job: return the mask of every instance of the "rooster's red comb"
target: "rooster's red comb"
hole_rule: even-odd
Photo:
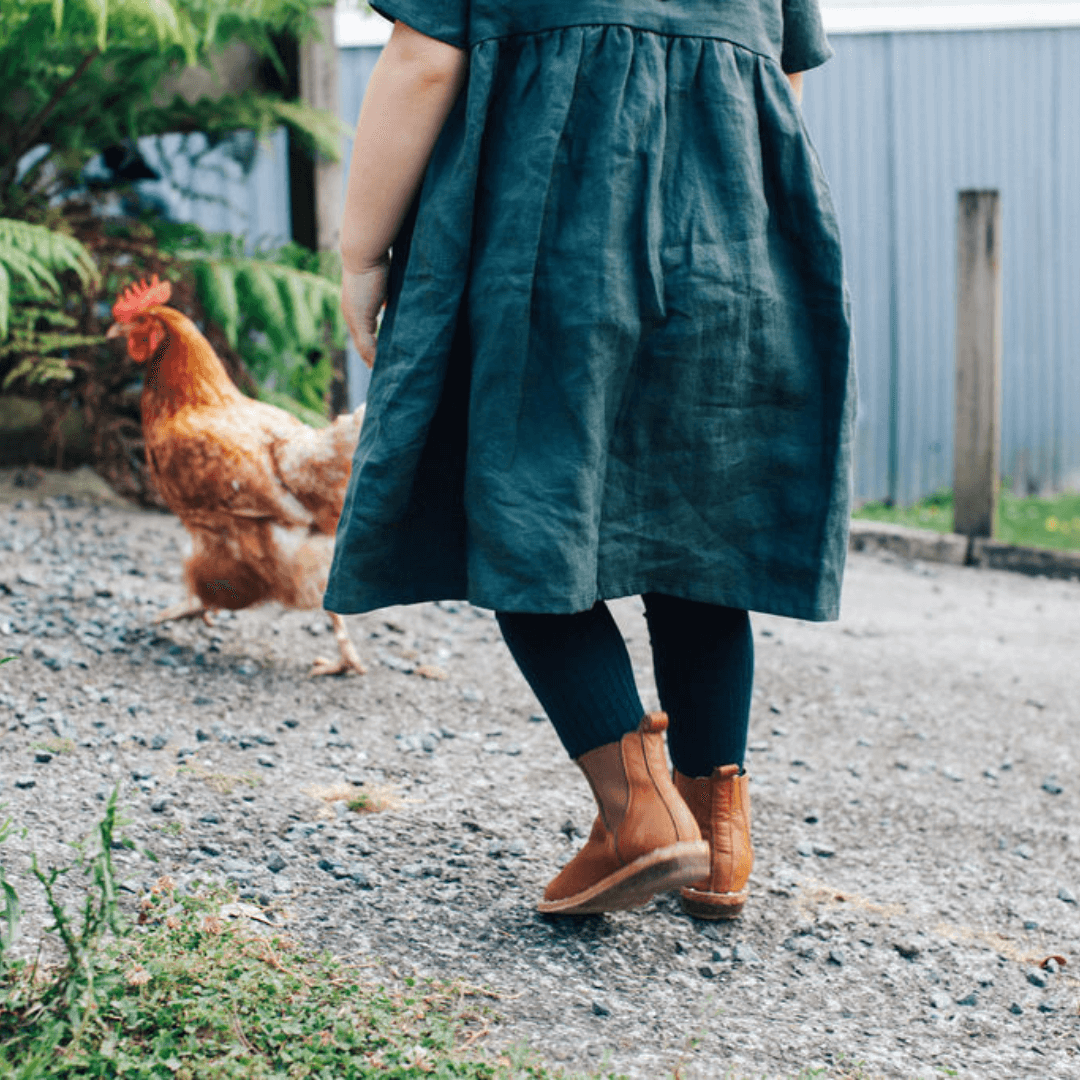
[[[130,322],[136,315],[150,307],[166,303],[171,295],[171,283],[167,281],[161,282],[155,273],[148,285],[144,278],[138,285],[130,285],[121,293],[112,309],[114,319],[120,323]]]

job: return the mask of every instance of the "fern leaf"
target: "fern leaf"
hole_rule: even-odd
[[[22,252],[49,271],[73,270],[85,286],[98,279],[97,267],[89,251],[75,238],[45,227],[14,219],[0,217],[0,248],[12,248]]]
[[[267,337],[276,350],[283,350],[288,343],[289,334],[288,317],[273,277],[264,264],[255,259],[246,259],[239,266],[237,276],[238,293],[245,313]]]
[[[197,261],[194,266],[199,298],[208,316],[222,328],[230,345],[235,348],[237,344],[240,315],[235,273],[235,268],[224,262],[210,261]]]
[[[97,47],[101,52],[105,52],[107,41],[108,6],[108,0],[85,0],[95,16],[97,36]]]
[[[75,374],[62,358],[30,355],[26,357],[9,372],[0,386],[0,390],[6,390],[20,379],[31,385],[41,384],[52,381],[71,381]]]
[[[4,265],[9,274],[13,274],[24,280],[33,295],[40,299],[48,293],[59,295],[60,290],[58,282],[46,265],[18,248],[0,243],[0,265]]]
[[[159,43],[173,42],[183,44],[180,21],[177,11],[168,0],[130,0],[130,7],[146,14],[152,22],[158,37]]]
[[[0,260],[0,342],[5,340],[8,334],[10,306],[10,280],[6,269]]]
[[[284,268],[275,268],[279,293],[287,312],[294,339],[301,348],[317,347],[320,343],[317,336],[315,317],[310,305],[309,289],[302,272],[289,271]]]

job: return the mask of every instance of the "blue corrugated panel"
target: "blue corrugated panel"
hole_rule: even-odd
[[[890,497],[904,503],[951,484],[954,393],[957,192],[966,188],[997,188],[1002,194],[1004,312],[1002,469],[1022,487],[1052,488],[1080,481],[1080,318],[1077,299],[1080,282],[1080,132],[1072,105],[1080,100],[1080,29],[836,36],[836,59],[808,78],[805,116],[833,186],[845,242],[855,310],[861,408],[857,445],[856,494],[862,499]]]

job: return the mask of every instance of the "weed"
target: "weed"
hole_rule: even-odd
[[[349,811],[357,813],[375,813],[395,808],[401,803],[392,786],[386,785],[376,786],[363,790],[349,782],[336,784],[317,786],[308,789],[304,792],[328,805],[338,802],[343,802]]]
[[[347,801],[346,805],[348,809],[353,812],[365,812],[373,809],[371,796],[365,792],[361,792]]]
[[[76,748],[75,742],[70,738],[52,738],[35,743],[31,745],[30,749],[44,751],[57,755],[74,752]]]
[[[120,824],[115,790],[96,829],[96,846],[89,857],[80,849],[74,866],[43,871],[34,858],[31,871],[44,891],[65,959],[52,968],[8,958],[19,915],[18,895],[0,871],[4,932],[0,934],[0,1076],[29,1080],[72,1080],[76,1077],[174,1077],[179,1080],[255,1080],[325,1076],[421,1078],[427,1075],[464,1080],[555,1080],[544,1066],[519,1049],[496,1057],[478,1049],[493,1020],[486,992],[459,982],[407,979],[404,991],[364,982],[358,969],[328,955],[311,955],[282,934],[266,914],[220,887],[200,886],[180,896],[172,879],[162,876],[142,900],[136,924],[121,917],[111,856]],[[86,896],[77,920],[57,897],[58,882],[74,868],[87,873]],[[11,833],[11,822],[0,824],[0,842]]]

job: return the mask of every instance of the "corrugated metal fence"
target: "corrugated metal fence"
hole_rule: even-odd
[[[835,35],[835,59],[808,79],[803,113],[833,188],[842,229],[855,310],[860,391],[855,490],[860,499],[891,497],[904,503],[952,483],[957,191],[966,188],[997,188],[1002,192],[1004,309],[1002,469],[1020,489],[1080,487],[1080,127],[1075,114],[1080,98],[1080,28],[1043,30]]]

